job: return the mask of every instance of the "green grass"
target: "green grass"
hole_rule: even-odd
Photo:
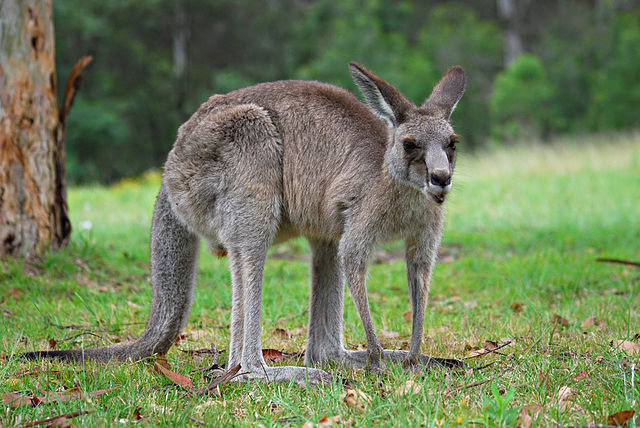
[[[579,425],[603,423],[611,413],[628,409],[640,410],[640,354],[629,355],[610,346],[611,340],[636,340],[640,330],[640,269],[594,262],[600,256],[640,261],[640,135],[623,137],[593,137],[542,146],[534,144],[470,155],[461,151],[444,234],[445,252],[434,273],[422,352],[455,359],[469,356],[469,346],[481,347],[485,341],[516,340],[498,352],[467,361],[475,367],[494,362],[493,366],[466,372],[435,371],[411,374],[392,364],[379,376],[327,367],[331,371],[354,380],[371,399],[364,412],[344,403],[341,386],[305,390],[289,385],[260,383],[223,385],[220,396],[192,396],[152,370],[149,363],[72,365],[53,362],[25,362],[14,356],[23,351],[50,348],[49,339],[57,341],[56,349],[110,344],[140,334],[146,320],[151,293],[148,281],[148,234],[154,199],[160,183],[152,175],[109,188],[97,187],[74,188],[68,194],[74,230],[70,247],[37,261],[0,261],[0,390],[39,395],[75,387],[88,391],[119,387],[103,396],[31,407],[4,408],[0,420],[3,427],[86,409],[93,412],[72,420],[75,425],[109,425],[130,419],[138,407],[142,416],[139,425],[198,425],[197,419],[212,425],[295,425],[337,415],[357,425],[514,426],[523,406],[537,406],[536,425]],[[305,349],[308,285],[307,244],[297,239],[271,251],[295,259],[269,258],[265,274],[263,316],[263,346],[291,353]],[[186,333],[191,333],[167,354],[174,371],[191,377],[198,387],[208,383],[202,373],[193,371],[211,362],[177,350],[208,347],[212,342],[220,349],[227,348],[231,295],[227,262],[202,251],[195,302]],[[384,347],[407,349],[410,326],[402,314],[410,310],[403,261],[398,260],[372,265],[368,285],[376,329],[400,333],[381,337]],[[354,306],[347,296],[345,312],[345,342],[353,349],[366,343]],[[394,392],[409,379],[423,387],[418,393],[398,396]],[[558,401],[560,388],[571,387],[573,398],[563,407]],[[581,321],[594,315],[605,324],[582,328]],[[554,313],[569,320],[566,327],[551,322]],[[273,332],[280,327],[293,333],[288,340]],[[392,243],[385,249],[392,252],[400,246]]]

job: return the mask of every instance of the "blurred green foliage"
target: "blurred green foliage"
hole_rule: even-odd
[[[608,128],[621,129],[637,126],[640,122],[640,9],[635,12],[617,16],[612,20],[611,31],[607,33],[606,48],[601,54],[603,67],[593,76],[593,101],[590,105],[588,116],[592,129]]]
[[[452,65],[461,64],[469,74],[466,94],[452,118],[465,147],[476,148],[491,140],[504,144],[516,139],[547,138],[551,135],[638,127],[640,120],[640,8],[625,0],[568,1],[542,0],[535,2],[509,1],[523,9],[524,22],[514,27],[499,13],[496,0],[426,1],[361,0],[355,1],[315,0],[136,0],[55,0],[54,9],[59,89],[78,57],[91,53],[95,60],[85,72],[81,90],[69,117],[67,140],[68,177],[71,182],[110,182],[161,166],[173,142],[178,126],[213,93],[222,93],[257,82],[290,78],[323,80],[355,90],[346,67],[349,60],[356,60],[396,86],[414,102],[420,105],[441,75]],[[515,27],[522,40],[524,55],[505,65],[505,31]]]
[[[549,129],[549,113],[548,106],[551,101],[551,92],[543,65],[538,57],[530,54],[522,54],[496,76],[493,95],[490,101],[491,116],[493,126],[491,131],[492,137],[500,141],[516,140],[519,136],[526,135],[532,138],[539,138]]]

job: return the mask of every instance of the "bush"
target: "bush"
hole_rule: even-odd
[[[593,82],[592,89],[592,100],[588,114],[589,126],[594,130],[631,128],[640,126],[640,81],[637,74],[640,69],[640,12],[623,14],[614,19],[611,28],[607,45],[611,47],[608,52],[604,52],[601,61],[603,65]]]
[[[551,96],[551,92],[542,63],[536,56],[529,54],[524,54],[519,57],[503,71],[497,75],[493,94],[490,103],[492,123],[491,130],[491,138],[500,141],[506,141],[525,138],[540,138],[546,136],[550,119],[548,109]]]
[[[491,94],[492,84],[496,75],[502,68],[502,36],[495,24],[481,19],[466,5],[454,2],[434,6],[419,34],[417,49],[435,64],[435,78],[439,78],[450,66],[459,65],[465,69],[467,76],[467,85],[464,96],[453,114],[453,120],[456,131],[462,135],[464,147],[478,147],[484,143],[489,133],[488,104]],[[430,86],[426,92],[431,91]]]

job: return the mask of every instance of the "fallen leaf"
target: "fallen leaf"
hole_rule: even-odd
[[[606,327],[607,323],[604,321],[594,316],[593,316],[583,320],[581,323],[581,327],[585,328],[594,327],[592,326],[599,327]]]
[[[163,364],[156,361],[154,364],[154,369],[160,372],[166,376],[170,380],[174,383],[190,391],[194,389],[194,385],[190,378],[179,374],[172,371]]]
[[[485,341],[482,347],[488,351],[491,351],[497,349],[499,345],[498,344],[497,342],[493,341]]]
[[[312,428],[315,426],[323,426],[330,427],[336,425],[342,425],[342,415],[336,415],[331,417],[323,417],[315,424],[309,421],[305,422],[302,428]]]
[[[11,392],[8,392],[3,395],[3,401],[5,405],[13,408],[23,406],[28,406],[35,407],[39,405],[46,404],[53,402],[63,402],[81,398],[84,397],[96,397],[119,388],[120,387],[115,387],[107,389],[90,392],[85,392],[81,391],[77,388],[70,389],[63,392],[58,392],[40,396],[23,396],[19,394]]]
[[[518,313],[521,312],[524,305],[524,304],[519,302],[515,302],[510,306],[514,313]]]
[[[276,362],[281,361],[293,355],[287,354],[275,349],[262,349],[262,354],[265,360],[265,361]]]
[[[175,342],[176,344],[189,337],[189,334],[185,333],[181,333],[176,337]]]
[[[134,309],[142,309],[142,306],[130,301],[127,301],[128,306]]]
[[[418,384],[411,380],[407,380],[405,384],[399,387],[395,390],[395,395],[399,397],[407,394],[414,395],[418,394],[421,390],[422,386]]]
[[[520,409],[519,417],[520,427],[525,428],[529,428],[533,425],[533,421],[543,410],[542,406],[532,405],[525,405]]]
[[[45,396],[23,396],[19,394],[12,392],[8,392],[3,395],[3,400],[4,404],[10,407],[18,407],[27,405],[28,406],[35,407],[45,402]]]
[[[169,363],[166,359],[164,354],[158,354],[153,368],[156,373],[162,373],[158,368],[157,370],[156,365],[161,365],[167,369],[169,370],[171,369],[171,365]]]
[[[550,320],[552,324],[556,324],[566,327],[569,325],[569,321],[565,318],[564,318],[559,315],[554,313],[551,318],[551,320]]]
[[[590,373],[585,371],[576,376],[575,379],[577,381],[587,378],[589,378],[588,377]]]
[[[617,412],[608,416],[607,421],[608,425],[622,426],[626,426],[629,420],[635,414],[635,410],[631,409],[632,410],[625,410]]]
[[[609,344],[614,348],[623,351],[629,354],[640,354],[640,345],[630,341],[626,340],[615,340]]]
[[[136,407],[136,408],[133,413],[132,418],[132,420],[140,420],[143,418],[141,414],[141,407]]]
[[[371,403],[371,400],[369,396],[360,390],[356,389],[348,389],[341,395],[343,400],[346,404],[350,406],[361,410],[365,409],[367,405]]]
[[[275,411],[279,411],[282,407],[280,402],[275,402],[271,400],[268,401],[267,406],[270,410]]]
[[[410,311],[403,313],[403,317],[407,323],[412,321],[412,312]]]
[[[93,412],[91,409],[86,411],[80,411],[48,418],[29,422],[24,425],[24,427],[28,427],[40,425],[45,424],[50,427],[67,426],[67,420],[83,415]]]
[[[567,386],[563,386],[559,388],[557,395],[557,405],[562,413],[567,407],[569,401],[573,398],[573,392],[571,388]]]
[[[472,349],[471,345],[467,343],[460,343],[455,349],[456,352],[458,353],[462,353],[468,351]]]
[[[475,357],[483,355],[487,353],[488,351],[485,349],[483,348],[473,347],[470,349],[469,356],[471,357]]]

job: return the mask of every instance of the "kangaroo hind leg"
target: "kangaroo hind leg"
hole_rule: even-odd
[[[302,384],[328,382],[331,378],[326,372],[302,367],[267,367],[262,355],[261,330],[262,282],[267,250],[274,240],[281,222],[282,188],[282,145],[279,133],[265,110],[253,104],[242,104],[218,110],[202,122],[201,127],[194,131],[195,138],[206,138],[209,142],[200,146],[193,154],[192,162],[200,162],[202,150],[211,154],[202,166],[191,176],[188,191],[196,189],[202,192],[203,198],[196,197],[196,206],[207,212],[208,218],[197,217],[197,221],[208,241],[217,243],[228,251],[232,280],[232,307],[230,333],[231,337],[229,366],[240,364],[243,375],[234,379],[241,381],[251,379]],[[200,200],[208,201],[207,205],[197,205]]]
[[[257,200],[245,196],[243,203],[235,206],[225,219],[225,226],[219,235],[229,252],[229,260],[232,273],[233,301],[231,320],[231,338],[229,367],[239,363],[244,374],[236,378],[237,381],[258,380],[273,382],[292,382],[299,385],[329,383],[333,378],[323,370],[292,366],[276,367],[267,366],[262,354],[261,325],[262,282],[267,251],[275,236],[275,229],[271,223],[278,219],[268,217],[267,212],[273,212],[273,208],[262,204]]]
[[[268,245],[257,245],[234,247],[229,249],[230,263],[241,272],[241,285],[234,283],[234,305],[242,304],[240,311],[235,306],[232,310],[232,316],[231,335],[232,339],[231,352],[237,352],[239,339],[242,335],[242,345],[240,361],[241,369],[245,374],[237,378],[238,381],[259,380],[270,382],[292,382],[300,386],[331,383],[332,377],[323,370],[292,366],[271,367],[267,366],[262,355],[261,332],[261,317],[262,283],[265,262]],[[239,322],[234,324],[233,320],[242,316],[242,333],[238,332]],[[242,299],[240,303],[235,297],[241,295],[235,292],[241,288]],[[231,280],[238,280],[238,278],[234,275]],[[233,357],[237,359],[237,354]]]

